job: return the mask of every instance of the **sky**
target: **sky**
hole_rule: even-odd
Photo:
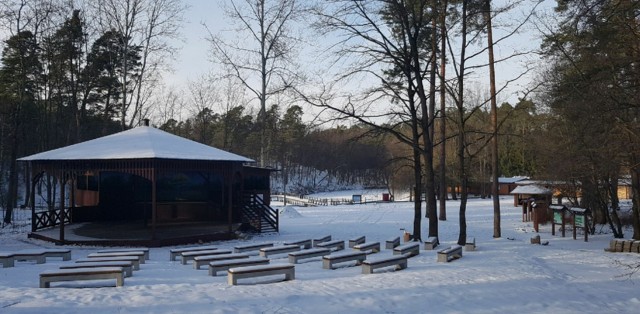
[[[196,80],[211,71],[217,71],[209,53],[211,48],[206,40],[208,33],[202,24],[206,23],[213,33],[229,29],[229,19],[223,13],[221,7],[223,0],[187,0],[189,6],[185,14],[185,22],[183,30],[184,42],[177,44],[183,46],[175,59],[175,72],[166,76],[165,80],[169,85],[187,87],[189,80]],[[524,95],[522,91],[527,89],[539,69],[538,55],[530,55],[511,59],[496,65],[496,74],[499,89],[506,81],[515,79],[527,66],[533,69],[526,75],[511,84],[498,97],[498,103],[506,101],[514,104]],[[517,51],[538,49],[540,44],[540,33],[534,29],[533,24],[528,24],[519,34],[501,42],[495,46],[496,61]],[[494,22],[495,31],[494,40],[498,40],[505,33],[501,30],[507,23],[511,24],[523,20],[535,1],[525,0],[528,5],[525,9],[511,11],[509,14],[504,14]],[[488,88],[488,69],[474,71],[470,76],[471,80],[466,85],[485,94]],[[555,4],[555,0],[543,0],[536,10],[540,14],[551,11]],[[475,63],[485,63],[486,53],[476,59]],[[495,1],[497,6],[506,1]],[[449,75],[453,74],[453,68],[448,69]],[[472,44],[472,48],[477,46]]]
[[[273,313],[363,313],[581,313],[636,313],[640,305],[640,271],[632,274],[629,265],[638,265],[640,253],[612,253],[604,251],[612,237],[607,227],[597,227],[598,232],[585,243],[580,230],[576,241],[571,236],[570,230],[564,238],[559,234],[551,236],[551,225],[541,225],[539,233],[534,232],[532,222],[522,222],[521,208],[513,206],[513,197],[504,195],[501,199],[502,238],[492,238],[493,219],[492,200],[475,198],[469,200],[466,216],[469,236],[476,237],[476,251],[463,251],[462,258],[447,263],[437,262],[436,251],[455,244],[458,234],[458,201],[448,201],[447,221],[439,221],[440,246],[433,250],[424,250],[421,243],[420,254],[410,258],[406,269],[396,271],[391,267],[374,270],[374,274],[362,274],[361,267],[351,262],[340,264],[333,270],[323,269],[321,256],[295,263],[295,280],[285,281],[279,276],[241,280],[240,285],[230,286],[223,271],[214,277],[209,275],[206,266],[197,271],[190,262],[185,265],[169,259],[169,250],[176,247],[150,248],[150,259],[125,280],[123,287],[115,288],[115,280],[78,281],[53,283],[50,289],[38,288],[39,272],[56,269],[104,248],[89,246],[59,246],[25,237],[30,227],[20,229],[0,228],[0,252],[50,248],[70,248],[73,260],[48,259],[46,263],[16,262],[14,267],[0,269],[0,314],[46,313]],[[370,260],[392,256],[392,251],[384,248],[385,241],[402,235],[405,229],[412,233],[413,203],[399,202],[314,207],[276,206],[280,211],[280,233],[255,235],[244,239],[203,243],[227,250],[242,244],[273,243],[278,246],[287,241],[294,241],[331,235],[333,240],[346,240],[365,235],[367,242],[380,242],[383,249],[378,253],[367,255]],[[351,190],[314,195],[318,197],[348,198],[354,194],[361,194],[367,201],[380,200],[383,190],[365,191]],[[270,256],[270,264],[284,264],[288,262],[287,254]],[[549,245],[533,245],[529,240],[536,235]],[[18,216],[28,223],[29,211],[18,210]],[[426,238],[428,221],[422,217],[422,237]],[[71,227],[67,225],[66,236],[73,237]],[[403,196],[397,195],[395,200],[404,200]]]

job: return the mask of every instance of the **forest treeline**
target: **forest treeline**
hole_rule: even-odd
[[[466,238],[465,207],[470,185],[480,185],[481,195],[494,195],[494,237],[500,237],[500,209],[496,193],[498,176],[526,176],[563,183],[562,195],[576,205],[592,209],[598,222],[608,224],[616,237],[624,237],[616,191],[619,179],[629,179],[634,194],[632,217],[634,238],[640,239],[640,66],[640,4],[636,1],[557,1],[552,16],[533,22],[544,41],[536,52],[544,60],[536,67],[537,79],[520,93],[524,96],[516,104],[498,102],[506,86],[496,85],[495,64],[535,52],[521,50],[496,58],[493,52],[534,18],[537,5],[522,1],[497,4],[491,1],[360,0],[302,1],[292,0],[222,1],[235,36],[226,37],[204,24],[205,41],[219,72],[189,82],[188,90],[176,91],[162,84],[162,77],[178,50],[171,43],[180,38],[179,32],[187,2],[178,0],[104,0],[100,1],[8,0],[1,3],[0,24],[2,48],[0,63],[0,182],[3,208],[12,208],[19,205],[18,179],[28,177],[28,170],[15,163],[19,157],[84,141],[137,126],[149,118],[154,126],[175,134],[252,158],[262,166],[276,168],[282,191],[305,194],[324,181],[407,190],[425,196],[429,236],[438,236],[438,219],[446,219],[445,199],[447,187],[456,186],[461,190],[459,244]],[[305,73],[300,52],[310,37],[327,45],[319,48],[329,66],[320,73]],[[423,201],[416,197],[413,238],[420,241]],[[511,15],[517,8],[531,8],[520,20]],[[502,30],[494,37],[494,27]]]

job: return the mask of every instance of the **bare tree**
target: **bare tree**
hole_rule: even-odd
[[[282,93],[294,84],[297,78],[295,60],[299,37],[294,34],[293,30],[303,11],[299,0],[230,0],[226,9],[227,16],[236,26],[233,30],[233,38],[225,38],[223,32],[215,32],[206,25],[205,26],[209,35],[208,40],[211,45],[213,59],[231,69],[233,76],[237,77],[247,89],[259,102],[258,122],[261,127],[261,134],[260,162],[263,167],[267,159],[265,145],[266,147],[265,125],[267,102],[274,96]]]
[[[122,105],[120,109],[120,118],[121,128],[132,127],[141,117],[153,90],[157,85],[159,73],[167,64],[168,59],[171,58],[176,48],[170,44],[170,40],[178,39],[181,23],[186,6],[179,0],[103,0],[89,2],[93,6],[97,28],[104,32],[112,29],[117,31],[123,44],[122,59],[122,66],[123,70],[120,76]],[[140,60],[131,60],[129,49],[138,49],[140,54]],[[134,76],[130,72],[134,67],[138,68]]]

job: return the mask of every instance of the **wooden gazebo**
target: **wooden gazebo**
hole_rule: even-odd
[[[258,231],[278,231],[278,213],[269,207],[269,170],[249,166],[251,159],[173,135],[149,126],[141,126],[126,131],[73,145],[25,157],[17,161],[29,163],[32,174],[32,192],[45,173],[58,180],[59,205],[43,210],[36,210],[35,193],[32,193],[32,230],[30,237],[43,238],[61,243],[84,243],[93,241],[77,240],[65,235],[65,225],[83,223],[103,223],[106,229],[119,230],[117,235],[100,237],[94,241],[114,245],[141,244],[152,246],[175,244],[187,242],[233,238],[235,231],[243,225]],[[143,233],[125,227],[120,229],[116,228],[115,224],[134,226]],[[56,228],[56,236],[51,236],[50,230]],[[109,234],[109,230],[101,230],[101,234]]]

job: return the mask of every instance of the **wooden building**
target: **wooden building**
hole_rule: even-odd
[[[103,244],[123,245],[140,244],[155,246],[233,238],[238,228],[251,229],[259,232],[278,231],[278,213],[269,206],[270,178],[271,170],[249,166],[254,160],[176,136],[149,126],[141,126],[126,131],[65,147],[21,158],[20,162],[28,163],[32,173],[32,192],[45,174],[54,176],[58,182],[58,204],[53,208],[38,211],[35,206],[35,193],[32,193],[32,237],[63,243],[99,242]],[[103,235],[91,240],[76,240],[74,236],[65,235],[65,229],[73,230],[68,225],[84,224],[77,230],[86,229],[86,224],[102,225],[103,229],[93,233]],[[50,229],[56,229],[56,235],[52,237]]]

